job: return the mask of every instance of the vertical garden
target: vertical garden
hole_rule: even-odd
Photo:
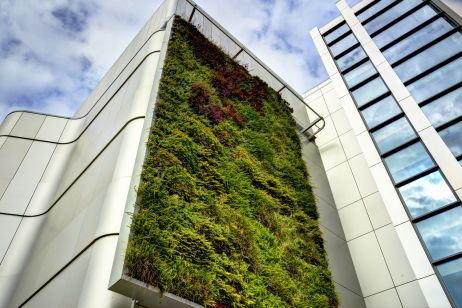
[[[125,264],[131,276],[161,289],[202,305],[212,307],[336,307],[338,303],[327,262],[320,230],[317,221],[318,216],[305,165],[301,157],[301,148],[291,110],[278,94],[260,79],[249,75],[245,68],[236,63],[210,42],[195,27],[177,17],[174,24],[161,80],[154,121],[147,146],[148,150],[138,190],[138,211],[134,214]]]

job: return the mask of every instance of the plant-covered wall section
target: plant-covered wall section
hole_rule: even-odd
[[[318,216],[305,165],[301,157],[300,143],[290,109],[276,92],[259,79],[251,75],[182,19],[176,18],[170,40],[155,112],[155,118],[148,143],[148,151],[138,192],[138,210],[133,219],[125,264],[131,276],[161,289],[200,304],[212,307],[247,306],[280,307],[335,307],[338,303],[329,271],[320,230],[317,221]]]

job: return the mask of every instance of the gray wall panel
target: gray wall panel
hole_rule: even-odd
[[[61,135],[69,119],[47,116],[45,120],[37,134],[35,138],[40,140],[44,140],[52,142],[58,142]]]
[[[365,307],[364,300],[352,260],[344,232],[330,187],[326,173],[319,150],[315,143],[309,141],[301,134],[302,152],[303,157],[310,175],[310,181],[313,187],[317,202],[318,211],[320,215],[319,221],[323,235],[324,242],[324,246],[326,250],[330,268],[332,272],[337,292],[340,298],[340,307],[345,308],[350,308]]]
[[[0,237],[0,265],[2,262],[5,254],[7,250],[10,245],[16,231],[21,221],[21,217],[17,217],[8,215],[0,215],[1,236]]]
[[[0,135],[6,135],[10,134],[11,131],[17,122],[20,117],[22,113],[23,112],[12,112],[7,115],[3,121],[0,126]]]
[[[45,170],[56,147],[55,144],[39,142],[33,142],[28,152],[7,189],[0,200],[0,212],[11,213],[22,215],[27,207],[32,196]]]
[[[31,113],[23,112],[21,116],[14,127],[10,133],[10,135],[15,136],[29,138],[34,138],[38,132],[46,117],[45,115]]]
[[[33,141],[13,138],[8,138],[0,149],[0,199],[4,193],[14,176],[31,145]]]

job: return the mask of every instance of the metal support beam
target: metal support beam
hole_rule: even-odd
[[[194,7],[189,18],[188,22],[191,23],[193,17],[195,12],[196,12],[196,7]]]

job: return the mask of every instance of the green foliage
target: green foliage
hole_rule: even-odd
[[[290,109],[277,93],[259,79],[251,76],[240,66],[202,36],[194,27],[177,17],[174,25],[161,81],[154,122],[148,142],[148,152],[138,193],[138,212],[133,216],[132,231],[126,257],[126,266],[133,277],[190,300],[211,307],[243,307],[247,306],[270,307],[336,307],[338,303],[328,267],[317,220],[318,216],[306,169],[301,157],[300,143]]]

